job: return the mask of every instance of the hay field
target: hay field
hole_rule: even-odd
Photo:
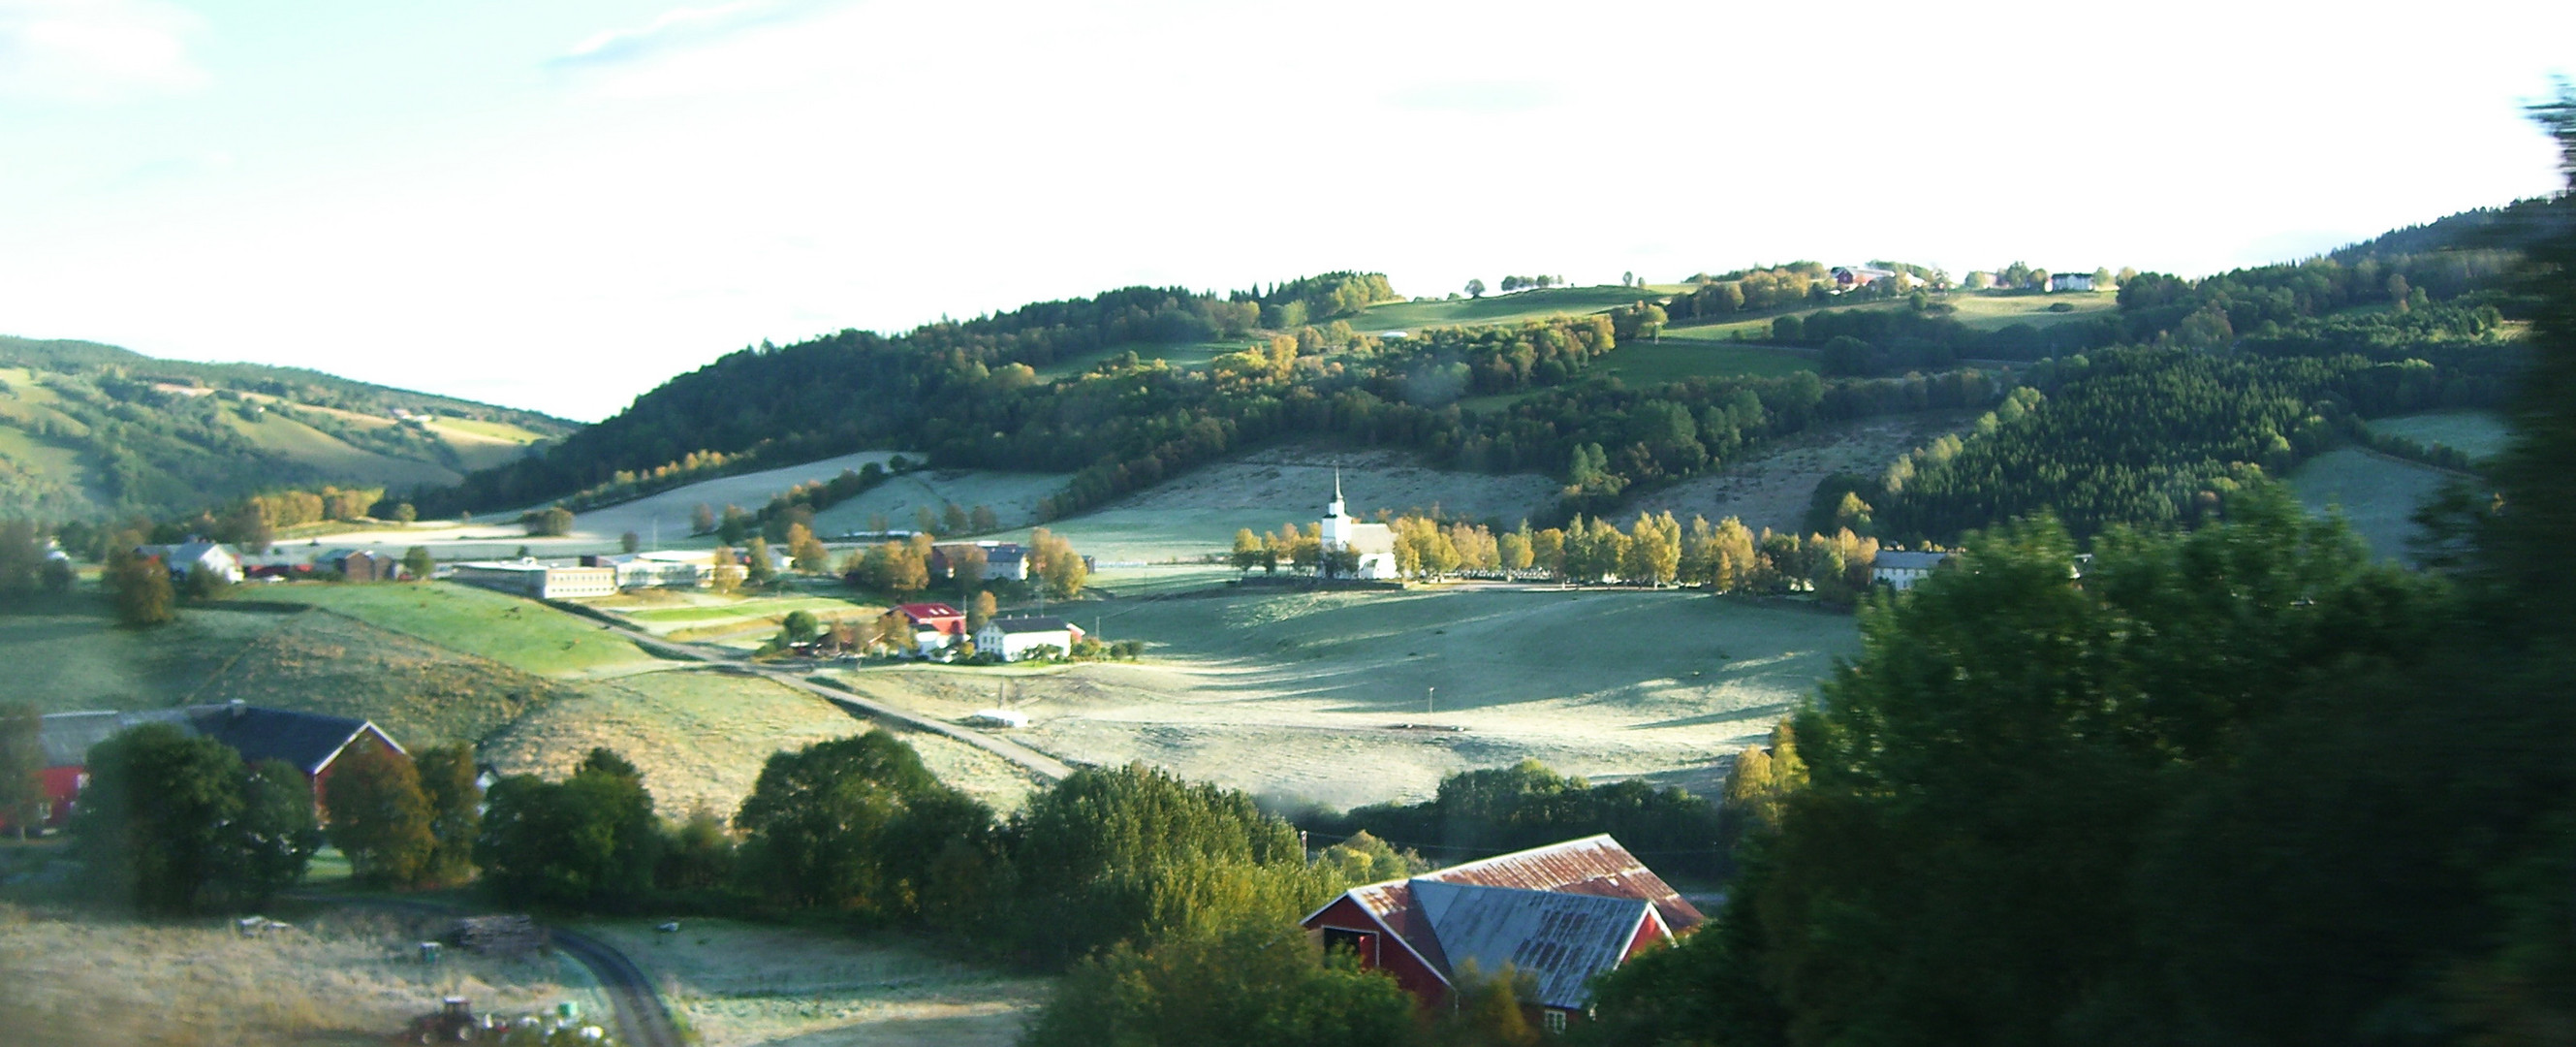
[[[2317,456],[2292,471],[2285,479],[2304,505],[2319,513],[2338,511],[2381,559],[2411,559],[2407,541],[2418,532],[2410,517],[2416,508],[2453,477],[2451,473],[2353,448],[2343,448]]]
[[[442,921],[378,914],[325,914],[295,919],[296,929],[264,938],[239,938],[222,918],[157,923],[117,919],[87,912],[0,906],[0,1042],[19,1047],[126,1047],[130,1045],[377,1044],[449,994],[466,995],[479,1012],[536,1013],[566,999],[580,1004],[585,1014],[607,1014],[605,999],[580,965],[557,957],[505,962],[453,950],[436,968],[421,964],[415,946]]]
[[[1004,528],[1024,527],[1036,519],[1037,502],[1062,490],[1070,478],[1067,474],[998,472],[978,470],[929,470],[907,473],[817,515],[814,530],[823,537],[871,529],[871,516],[884,515],[888,526],[898,529],[913,529],[916,510],[925,506],[937,513],[950,503],[969,510],[978,505],[991,507]]]
[[[769,755],[820,741],[863,733],[874,726],[815,696],[756,677],[710,671],[668,671],[582,685],[570,696],[538,708],[487,738],[479,754],[505,774],[534,773],[551,778],[566,776],[593,746],[613,748],[641,768],[661,814],[682,818],[701,807],[728,818],[749,793]],[[897,731],[943,780],[1004,811],[1018,808],[1031,784],[999,758],[934,734]]]
[[[1640,511],[1670,511],[1685,524],[1695,513],[1716,521],[1730,515],[1740,517],[1748,527],[1786,532],[1800,527],[1817,483],[1838,471],[1876,477],[1896,458],[1945,434],[1965,430],[1974,419],[1966,412],[1930,412],[1920,414],[1878,417],[1823,427],[1780,440],[1769,448],[1718,473],[1691,478],[1673,486],[1638,496],[1622,514],[1625,519]]]
[[[1586,376],[1615,376],[1632,388],[1653,386],[1692,378],[1745,375],[1767,377],[1818,369],[1814,357],[1778,348],[1734,344],[1726,341],[1671,338],[1661,342],[1627,342],[1586,369]]]
[[[9,664],[8,683],[0,692],[6,699],[30,702],[44,712],[157,708],[175,704],[228,662],[237,651],[283,623],[285,615],[219,608],[187,608],[178,622],[149,631],[120,628],[104,601],[78,592],[70,597],[0,614],[0,654]]]
[[[563,684],[327,611],[313,610],[282,619],[276,627],[232,648],[231,656],[180,697],[192,704],[239,700],[255,705],[370,719],[406,748],[478,740],[527,713],[569,694]]]
[[[258,590],[262,599],[299,603],[324,608],[455,651],[469,652],[531,674],[554,676],[616,675],[651,666],[659,660],[599,623],[514,596],[448,582],[352,584],[316,583],[268,586]]]
[[[1593,313],[1647,299],[1662,298],[1671,292],[1611,285],[1584,287],[1558,287],[1488,295],[1480,299],[1470,299],[1392,302],[1371,306],[1349,320],[1355,330],[1370,332],[1448,326],[1497,324],[1544,317]]]
[[[2449,410],[2388,417],[2370,421],[2367,426],[2372,430],[2401,436],[2427,444],[2438,444],[2454,448],[2476,459],[2489,457],[2503,451],[2511,436],[2509,425],[2499,412],[2479,410]]]
[[[940,958],[903,939],[713,919],[683,919],[679,934],[657,934],[650,920],[593,921],[580,929],[618,947],[661,986],[666,999],[697,1034],[702,1047],[747,1047],[766,1043],[805,1047],[1007,1047],[1015,1042],[1052,985],[1049,979],[1024,977]]]
[[[2116,311],[2117,294],[2109,291],[2043,293],[2021,292],[1976,292],[1958,291],[1940,299],[1958,309],[1955,318],[1972,329],[1991,331],[2019,323],[2042,327]],[[2071,312],[2051,312],[2049,307],[2061,304],[2072,306]]]
[[[1756,604],[1685,593],[1469,586],[1400,592],[1230,591],[1085,605],[1079,617],[1100,616],[1108,634],[1149,642],[1145,662],[1088,664],[1010,677],[1009,700],[1034,720],[1012,738],[1068,761],[1111,765],[1141,759],[1193,779],[1340,805],[1426,797],[1445,774],[1537,757],[1566,772],[1591,776],[1643,776],[1711,791],[1723,776],[1724,758],[1758,738],[1859,642],[1852,617],[1802,606]],[[965,669],[852,670],[839,674],[862,694],[936,715],[960,718],[996,702],[997,674]]]

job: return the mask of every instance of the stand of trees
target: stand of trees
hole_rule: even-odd
[[[2105,529],[2080,580],[2073,578],[2076,534],[2043,516],[1971,540],[1960,565],[1867,612],[1863,649],[1793,721],[1807,781],[1774,789],[1777,820],[1748,839],[1726,911],[1710,929],[1615,972],[1600,989],[1597,1043],[2552,1043],[2576,1024],[2576,899],[2566,888],[2576,864],[2576,708],[2563,695],[2576,642],[2576,603],[2551,568],[2576,535],[2576,235],[2562,222],[2534,225],[2518,289],[2531,296],[2534,360],[2518,399],[2514,441],[2491,467],[2492,493],[2462,491],[2426,514],[2441,539],[2434,575],[2374,562],[2340,523],[2312,521],[2279,487],[2253,483],[2223,501],[2221,519],[2184,534]],[[2539,114],[2576,159],[2576,97],[2563,96]]]

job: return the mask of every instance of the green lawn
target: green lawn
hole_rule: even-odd
[[[451,429],[480,436],[523,444],[536,442],[546,438],[541,434],[511,423],[444,416],[438,416],[432,421],[433,427]]]
[[[29,702],[45,712],[169,707],[182,701],[231,661],[234,655],[286,620],[288,615],[224,609],[185,609],[176,623],[149,630],[119,628],[104,601],[85,591],[58,601],[41,599],[0,615],[0,655],[11,668],[4,698]]]
[[[1633,342],[1621,346],[1588,367],[1587,375],[1616,376],[1633,388],[1697,377],[1742,375],[1773,376],[1817,369],[1814,360],[1803,355],[1773,348],[1718,342],[1669,338],[1660,342]]]
[[[1238,340],[1172,344],[1140,342],[1110,347],[1058,360],[1037,370],[1040,378],[1050,380],[1065,378],[1083,373],[1102,362],[1128,351],[1134,351],[1142,362],[1160,359],[1180,368],[1203,366],[1218,355],[1239,351],[1257,343],[1252,338]]]
[[[2018,291],[2002,292],[1976,292],[1958,291],[1941,299],[1956,308],[1955,317],[1969,327],[1983,331],[1997,330],[2019,322],[2041,327],[2116,311],[2117,295],[2112,292],[2078,292],[2038,293]],[[2070,312],[2049,312],[2056,305],[2073,306]]]
[[[526,672],[550,676],[590,674],[655,661],[653,657],[596,622],[525,599],[451,583],[328,584],[324,583],[281,585],[258,590],[262,599],[289,601],[329,609],[385,629],[412,636],[449,649],[475,654]]]
[[[2503,450],[2511,436],[2507,421],[2497,412],[2476,410],[2450,410],[2380,418],[2367,423],[2373,431],[2393,434],[2427,444],[2438,444],[2456,449],[2475,458],[2487,458]]]
[[[2287,479],[2292,489],[2313,512],[2339,511],[2380,558],[2406,559],[2409,539],[2417,530],[2410,518],[2415,509],[2446,482],[2450,475],[2436,469],[2392,459],[2348,447],[2321,455],[2296,468]]]
[[[1608,286],[1552,288],[1502,294],[1490,294],[1484,298],[1387,303],[1370,307],[1349,320],[1354,329],[1366,332],[1448,326],[1491,324],[1546,317],[1598,312],[1646,299],[1663,297],[1666,293],[1651,288]]]

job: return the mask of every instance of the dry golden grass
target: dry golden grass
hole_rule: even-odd
[[[641,768],[661,814],[682,818],[701,807],[728,818],[750,791],[770,754],[861,733],[874,726],[814,696],[763,679],[708,671],[665,671],[579,685],[577,695],[539,708],[487,739],[481,753],[504,773],[536,773],[550,778],[568,775],[593,746],[611,747]],[[1004,811],[1017,808],[1030,784],[996,756],[929,733],[896,732],[919,751],[927,765],[945,781]]]
[[[379,914],[324,914],[267,937],[239,938],[226,918],[153,922],[0,904],[0,1041],[13,1047],[375,1043],[402,1030],[413,1016],[435,1010],[442,995],[463,995],[481,1012],[534,1013],[569,998],[589,1013],[605,1014],[605,1002],[580,966],[555,956],[508,962],[451,951],[435,968],[418,960],[417,942],[436,932],[438,920]]]
[[[686,919],[679,934],[656,934],[650,920],[603,921],[582,928],[619,948],[658,982],[668,1002],[700,1036],[703,1047],[790,1043],[800,1047],[944,1045],[1003,1047],[1013,1043],[1050,986],[1046,979],[1018,977],[930,955],[903,941],[851,937],[839,932],[711,919]]]

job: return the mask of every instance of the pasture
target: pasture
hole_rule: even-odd
[[[316,610],[283,617],[274,628],[227,648],[222,664],[184,690],[152,705],[201,704],[240,700],[251,704],[372,720],[408,749],[448,742],[472,742],[569,693],[563,684],[328,611]]]
[[[1138,342],[1109,347],[1060,359],[1036,370],[1040,378],[1052,381],[1082,374],[1103,362],[1129,351],[1136,353],[1141,363],[1160,359],[1176,368],[1202,367],[1219,355],[1238,351],[1256,344],[1253,339],[1188,343],[1168,343]]]
[[[2447,472],[2354,448],[2342,448],[2314,457],[2291,472],[2286,479],[2292,490],[2310,510],[2318,513],[2339,512],[2379,558],[2410,560],[2408,541],[2419,531],[2410,518],[2415,509],[2452,477]]]
[[[1671,339],[1659,342],[1628,342],[1591,364],[1584,373],[1588,376],[1616,377],[1632,388],[1647,387],[1699,377],[1745,376],[1771,377],[1818,369],[1812,357],[1778,348],[1689,339]]]
[[[595,622],[517,597],[453,583],[326,584],[320,583],[269,586],[259,590],[260,598],[323,608],[451,650],[468,652],[534,675],[567,677],[617,674],[651,666],[658,659]]]
[[[1939,437],[1966,429],[1974,419],[1969,412],[1929,412],[1917,414],[1878,417],[1824,426],[1780,440],[1719,472],[1697,477],[1637,497],[1623,515],[1632,517],[1638,511],[1669,511],[1686,524],[1696,514],[1714,522],[1733,515],[1757,531],[1765,528],[1786,533],[1801,527],[1816,485],[1835,472],[1876,477],[1896,458]]]
[[[178,622],[147,631],[120,628],[105,601],[81,590],[62,599],[34,601],[0,615],[0,652],[10,665],[6,699],[30,702],[43,712],[155,708],[177,704],[231,662],[236,654],[287,620],[283,614],[221,608],[184,610]]]
[[[660,814],[682,818],[701,808],[728,818],[751,790],[771,753],[862,733],[874,726],[813,695],[758,677],[711,670],[675,670],[583,684],[561,700],[539,707],[486,739],[480,755],[506,774],[567,775],[593,746],[613,748],[642,769]],[[898,731],[945,781],[1004,811],[1020,806],[1030,783],[997,757],[935,734]]]
[[[1546,587],[1462,587],[1401,592],[1219,591],[1085,605],[1079,617],[1115,636],[1147,639],[1145,663],[1088,663],[1010,679],[1010,702],[1034,720],[1013,738],[1063,759],[1102,765],[1142,759],[1191,778],[1264,793],[1341,805],[1426,797],[1445,774],[1537,757],[1568,773],[1612,777],[1640,776],[1711,792],[1722,779],[1725,756],[1760,737],[1859,643],[1852,617],[1803,605],[1751,603],[1682,592],[1570,591]],[[999,678],[976,669],[855,670],[839,674],[862,694],[939,716],[960,717],[995,703]]]
[[[657,933],[650,920],[605,920],[586,923],[580,929],[616,946],[652,977],[705,1047],[747,1047],[758,1044],[792,1044],[802,1047],[1009,1047],[1044,999],[1051,980],[1020,976],[936,957],[912,942],[893,937],[855,937],[842,932],[691,917],[676,934]]]
[[[820,537],[876,529],[871,525],[877,516],[894,529],[916,528],[916,512],[923,507],[941,513],[949,503],[968,510],[980,505],[991,508],[1004,528],[1025,526],[1036,519],[1039,501],[1062,490],[1070,477],[1064,474],[999,472],[979,470],[921,470],[894,477],[875,488],[817,514],[814,529]]]
[[[2507,422],[2498,412],[2478,410],[2447,410],[2381,418],[2368,422],[2370,430],[2401,436],[2424,444],[2448,446],[2477,459],[2491,457],[2504,449],[2512,435]]]
[[[1561,287],[1491,294],[1479,299],[1468,299],[1390,302],[1372,306],[1348,320],[1355,330],[1366,332],[1505,323],[1531,319],[1599,312],[1641,300],[1665,297],[1668,292],[1653,289],[1604,285],[1587,287]]]
[[[580,965],[552,955],[514,962],[452,950],[434,967],[420,963],[416,946],[445,920],[370,913],[287,913],[296,927],[263,937],[238,938],[225,918],[175,922],[143,922],[79,911],[0,904],[0,1041],[20,1047],[68,1047],[93,1045],[376,1044],[401,1031],[413,1016],[434,1011],[443,995],[465,995],[478,1011],[526,1014],[549,1010],[559,1001],[575,1001],[586,1015],[607,1015],[605,997]]]
[[[1982,331],[1993,331],[2018,323],[2042,327],[2117,311],[2117,294],[2112,292],[2076,292],[2042,293],[2022,291],[1955,291],[1939,299],[1956,308],[1955,318],[1970,328]],[[2071,311],[2051,312],[2051,308],[2058,305],[2072,306]]]

